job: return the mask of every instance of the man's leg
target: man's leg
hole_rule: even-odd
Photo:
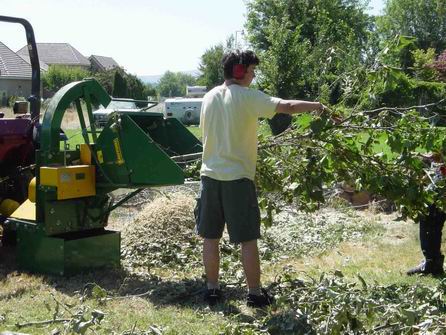
[[[242,262],[248,287],[247,305],[253,307],[264,307],[270,305],[274,300],[272,297],[268,295],[267,291],[261,287],[260,278],[261,273],[260,268],[260,263],[257,243],[257,239],[241,243],[242,255]]]
[[[241,247],[242,261],[243,266],[248,287],[248,288],[252,289],[256,289],[256,288],[260,290],[260,265],[258,249],[257,244],[257,240],[252,240],[250,241],[241,243]]]
[[[426,259],[437,259],[441,257],[441,245],[442,231],[445,219],[445,214],[432,205],[430,208],[429,214],[427,217],[420,220],[420,242],[422,251]]]
[[[219,247],[219,243],[220,239],[212,239],[204,238],[203,247],[203,261],[205,269],[205,272],[207,280],[208,289],[213,289],[218,288],[219,272],[219,264],[220,258]]]
[[[255,186],[252,180],[244,178],[241,179],[223,183],[222,199],[224,210],[224,214],[227,224],[230,241],[236,243],[241,243],[241,258],[248,287],[248,293],[247,302],[248,306],[257,307],[263,307],[271,304],[273,300],[261,286],[260,281],[260,265],[257,241],[260,236],[260,211],[258,205]]]
[[[196,222],[196,228],[197,232],[203,239],[203,261],[209,290],[218,288],[219,266],[220,255],[219,254],[219,242],[224,229],[224,215],[222,210],[222,206],[220,202],[220,182],[211,178],[203,176],[201,180],[200,198],[197,201],[197,205],[194,211]]]
[[[260,291],[260,271],[259,256],[257,244],[257,240],[260,236],[260,211],[258,205],[254,182],[246,178],[222,183],[222,201],[224,209],[224,215],[226,220],[230,241],[236,243],[241,243],[241,258],[244,270],[248,288],[256,288]]]
[[[445,213],[439,210],[434,206],[430,206],[428,216],[421,219],[420,222],[419,232],[421,248],[425,259],[417,266],[411,269],[407,273],[408,275],[419,274],[429,274],[438,275],[443,273],[443,265],[444,257],[441,253],[441,243],[442,231],[446,215]]]

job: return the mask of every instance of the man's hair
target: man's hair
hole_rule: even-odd
[[[236,51],[231,51],[225,54],[222,59],[222,63],[224,71],[224,79],[233,79],[233,69],[236,64],[243,64],[246,68],[250,65],[258,65],[260,61],[254,52],[250,50],[243,51],[235,50]]]

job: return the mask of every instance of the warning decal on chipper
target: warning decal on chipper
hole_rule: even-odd
[[[120,145],[119,139],[117,138],[116,137],[113,141],[115,149],[117,159],[116,163],[119,165],[125,164],[124,163],[124,162]]]

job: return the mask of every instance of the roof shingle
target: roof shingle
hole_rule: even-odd
[[[39,55],[39,59],[45,63],[49,65],[66,65],[83,66],[90,67],[90,61],[85,57],[77,50],[68,43],[37,43],[37,50]],[[27,48],[26,46],[17,51],[17,54],[26,59],[29,57]]]
[[[0,41],[0,77],[8,77],[27,78],[31,78],[32,74],[31,67],[27,62],[15,53],[4,44]]]
[[[90,62],[95,63],[96,67],[97,66],[102,70],[107,70],[111,69],[115,67],[119,67],[119,64],[111,57],[102,56],[96,55],[91,55],[89,58]]]

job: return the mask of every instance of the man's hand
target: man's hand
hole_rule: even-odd
[[[327,107],[323,104],[319,102],[316,103],[318,103],[318,107],[315,110],[317,116],[321,116],[324,112],[325,111],[327,110]]]
[[[323,104],[321,103],[319,103],[319,107],[316,114],[317,116],[321,116],[325,113],[328,113],[329,115],[330,120],[336,124],[340,124],[343,121],[341,117],[337,115],[329,108]]]

